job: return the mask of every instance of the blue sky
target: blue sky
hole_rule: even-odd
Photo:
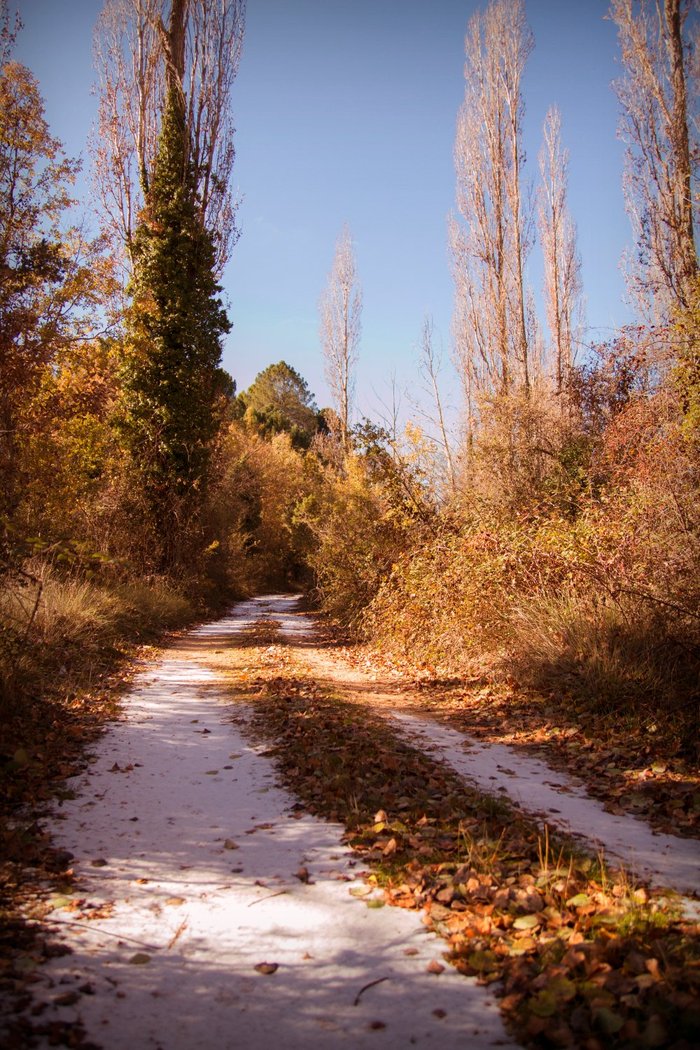
[[[234,327],[225,347],[224,363],[243,390],[267,364],[284,358],[302,373],[322,404],[327,403],[318,330],[318,304],[341,227],[347,221],[353,234],[364,299],[363,327],[357,388],[359,410],[374,415],[390,397],[390,376],[395,374],[398,387],[414,388],[416,349],[424,316],[430,313],[448,355],[453,294],[446,240],[447,217],[454,205],[453,147],[456,115],[463,96],[464,35],[469,18],[480,5],[468,0],[271,0],[249,0],[242,64],[233,95],[238,147],[233,180],[240,196],[240,239],[223,279]],[[610,85],[617,73],[615,28],[605,17],[608,0],[525,0],[528,19],[536,40],[525,78],[527,176],[536,180],[542,121],[550,103],[561,109],[564,141],[570,152],[570,207],[578,226],[590,340],[604,339],[629,318],[618,261],[630,235],[621,192],[622,146],[616,137],[618,105]],[[72,156],[82,155],[95,110],[91,40],[101,0],[21,0],[18,6],[25,24],[16,53],[38,75],[50,126]],[[529,277],[537,290],[542,267],[536,249],[529,262]]]

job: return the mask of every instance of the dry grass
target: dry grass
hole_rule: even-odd
[[[17,747],[25,747],[32,735],[40,729],[42,704],[60,705],[82,689],[89,688],[119,662],[127,645],[154,637],[165,628],[181,626],[194,618],[195,612],[192,602],[164,581],[110,585],[75,575],[62,576],[51,568],[35,566],[31,576],[22,581],[6,583],[0,593],[0,714],[3,720],[0,735],[0,752],[12,755]]]

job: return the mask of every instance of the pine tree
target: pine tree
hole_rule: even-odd
[[[134,263],[123,378],[124,401],[122,427],[140,485],[155,540],[155,562],[164,571],[176,569],[191,550],[206,485],[211,448],[221,420],[217,408],[230,388],[229,376],[220,368],[221,338],[231,328],[219,296],[221,290],[215,279],[215,251],[212,237],[201,221],[191,163],[183,92],[171,83],[166,98],[154,170],[133,244]]]

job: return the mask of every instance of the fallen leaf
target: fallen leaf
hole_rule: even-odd
[[[539,915],[533,914],[518,916],[513,923],[513,928],[516,930],[531,930],[540,925],[542,920]]]
[[[57,896],[50,899],[49,906],[51,910],[57,910],[66,908],[73,904],[73,899],[65,896]]]
[[[431,960],[426,967],[426,971],[433,974],[437,975],[443,973],[445,969],[444,965],[435,960]]]
[[[254,969],[258,972],[264,975],[270,975],[275,973],[279,967],[278,963],[261,962],[255,965]]]
[[[624,1020],[619,1014],[607,1007],[599,1007],[594,1012],[594,1020],[597,1026],[607,1035],[613,1035],[619,1031],[623,1026]]]
[[[143,965],[148,964],[151,960],[151,956],[147,954],[143,953],[136,953],[129,959],[129,963],[133,965]]]
[[[223,848],[226,850],[234,850],[239,848],[238,844],[233,840],[228,838],[224,840]]]
[[[590,897],[585,893],[580,893],[570,898],[566,902],[566,906],[578,908],[586,906],[590,903]]]

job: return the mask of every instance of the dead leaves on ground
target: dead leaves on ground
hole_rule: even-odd
[[[581,777],[592,795],[601,799],[613,813],[627,812],[640,817],[664,832],[700,837],[700,779],[697,768],[678,755],[678,744],[641,712],[636,716],[593,711],[577,704],[565,691],[544,695],[520,688],[516,683],[484,669],[477,680],[457,677],[443,678],[435,668],[427,667],[408,673],[386,654],[368,647],[354,646],[338,650],[342,659],[372,677],[390,674],[415,701],[467,734],[514,746],[544,750],[550,764]]]
[[[530,1046],[584,1047],[595,1050],[611,1047],[672,1047],[687,1050],[700,1040],[698,927],[674,918],[668,902],[632,886],[587,858],[571,852],[566,843],[549,841],[540,828],[498,800],[489,799],[466,787],[450,770],[395,737],[382,722],[371,720],[366,708],[324,694],[312,679],[295,677],[280,650],[261,675],[247,682],[247,691],[256,701],[255,730],[267,741],[285,780],[311,811],[345,823],[347,840],[373,868],[365,901],[423,910],[425,922],[446,940],[445,960],[484,983],[501,982],[503,1011],[520,1039]]]

